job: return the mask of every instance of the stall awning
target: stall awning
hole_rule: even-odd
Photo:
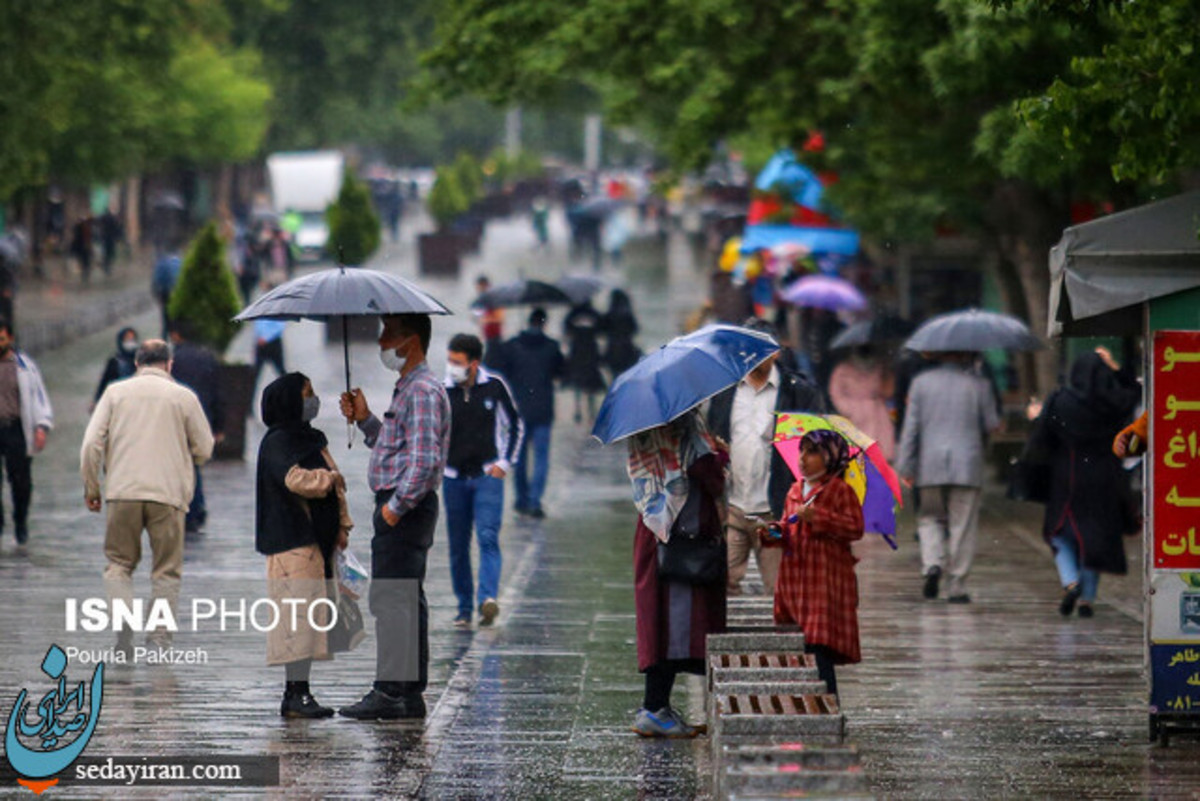
[[[813,253],[827,253],[850,256],[856,255],[859,248],[859,236],[856,231],[844,229],[782,225],[763,224],[746,226],[740,249],[741,253],[751,253],[761,249],[769,249],[782,244],[794,244],[803,246]]]
[[[1147,301],[1200,286],[1200,191],[1194,191],[1065,229],[1062,237],[1050,252],[1050,335],[1133,334],[1140,330],[1141,305]]]

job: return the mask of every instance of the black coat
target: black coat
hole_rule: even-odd
[[[1069,385],[1054,392],[1045,403],[1041,416],[1036,420],[1024,456],[1027,461],[1050,464],[1049,499],[1046,506],[1043,535],[1047,542],[1062,532],[1074,537],[1080,548],[1082,566],[1099,571],[1124,574],[1127,568],[1122,535],[1137,531],[1136,502],[1120,460],[1112,453],[1112,440],[1130,419],[1140,397],[1140,388],[1130,372],[1110,370],[1094,352],[1082,355],[1072,366]]]
[[[780,383],[775,408],[777,412],[810,411],[823,414],[828,407],[823,393],[817,385],[803,374],[786,369],[777,362],[776,366],[780,374]],[[778,451],[772,445],[772,453],[768,491],[768,499],[773,517],[782,518],[786,496],[796,479]],[[737,384],[714,396],[710,404],[707,419],[709,431],[729,443],[731,432],[731,414]]]
[[[172,362],[172,377],[195,392],[214,433],[218,433],[224,431],[224,409],[220,384],[219,362],[216,356],[209,348],[189,342],[180,342],[175,346]]]
[[[108,360],[93,399],[98,402],[109,384],[132,376],[136,371],[134,356],[126,353],[120,348],[127,333],[137,333],[131,328],[127,327],[121,329],[117,334],[117,352]]]
[[[337,540],[339,524],[339,504],[335,490],[325,498],[304,500],[288,490],[285,484],[286,475],[295,465],[308,470],[328,467],[321,451],[328,445],[325,435],[302,420],[303,399],[301,395],[306,379],[301,373],[290,373],[269,384],[263,392],[262,405],[263,421],[270,427],[260,444],[256,480],[256,549],[266,556],[317,543],[325,559],[327,577],[331,574],[332,554]]]
[[[554,422],[554,380],[563,376],[565,361],[559,343],[538,329],[527,329],[498,348],[494,367],[507,381],[522,420],[528,425],[546,425]]]
[[[569,341],[568,366],[567,380],[570,385],[584,392],[598,392],[605,390],[605,382],[601,369],[601,352],[597,336],[603,326],[603,317],[587,302],[575,306],[564,321],[564,331]]]

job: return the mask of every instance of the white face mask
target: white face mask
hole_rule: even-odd
[[[320,397],[314,396],[303,398],[302,422],[310,422],[318,416],[320,408]]]
[[[402,371],[407,362],[407,357],[399,355],[396,351],[397,349],[380,350],[380,358],[383,365],[386,369],[397,372]]]
[[[457,385],[466,383],[469,377],[469,368],[452,362],[448,362],[446,370],[446,375],[448,380]]]

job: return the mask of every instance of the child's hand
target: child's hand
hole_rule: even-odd
[[[799,509],[797,513],[790,518],[788,522],[796,522],[800,521],[809,522],[815,518],[815,509],[811,506],[804,506]]]

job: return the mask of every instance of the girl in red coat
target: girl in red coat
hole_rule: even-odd
[[[810,432],[802,437],[800,463],[803,480],[794,484],[786,499],[783,523],[778,524],[783,536],[771,537],[768,532],[760,532],[764,545],[785,548],[775,594],[774,620],[778,624],[799,624],[805,636],[805,651],[814,654],[821,680],[825,680],[831,693],[837,693],[834,665],[861,661],[857,616],[858,594],[854,567],[857,561],[849,544],[863,537],[862,507],[853,489],[841,479],[850,459],[848,442],[835,431],[819,430]]]

